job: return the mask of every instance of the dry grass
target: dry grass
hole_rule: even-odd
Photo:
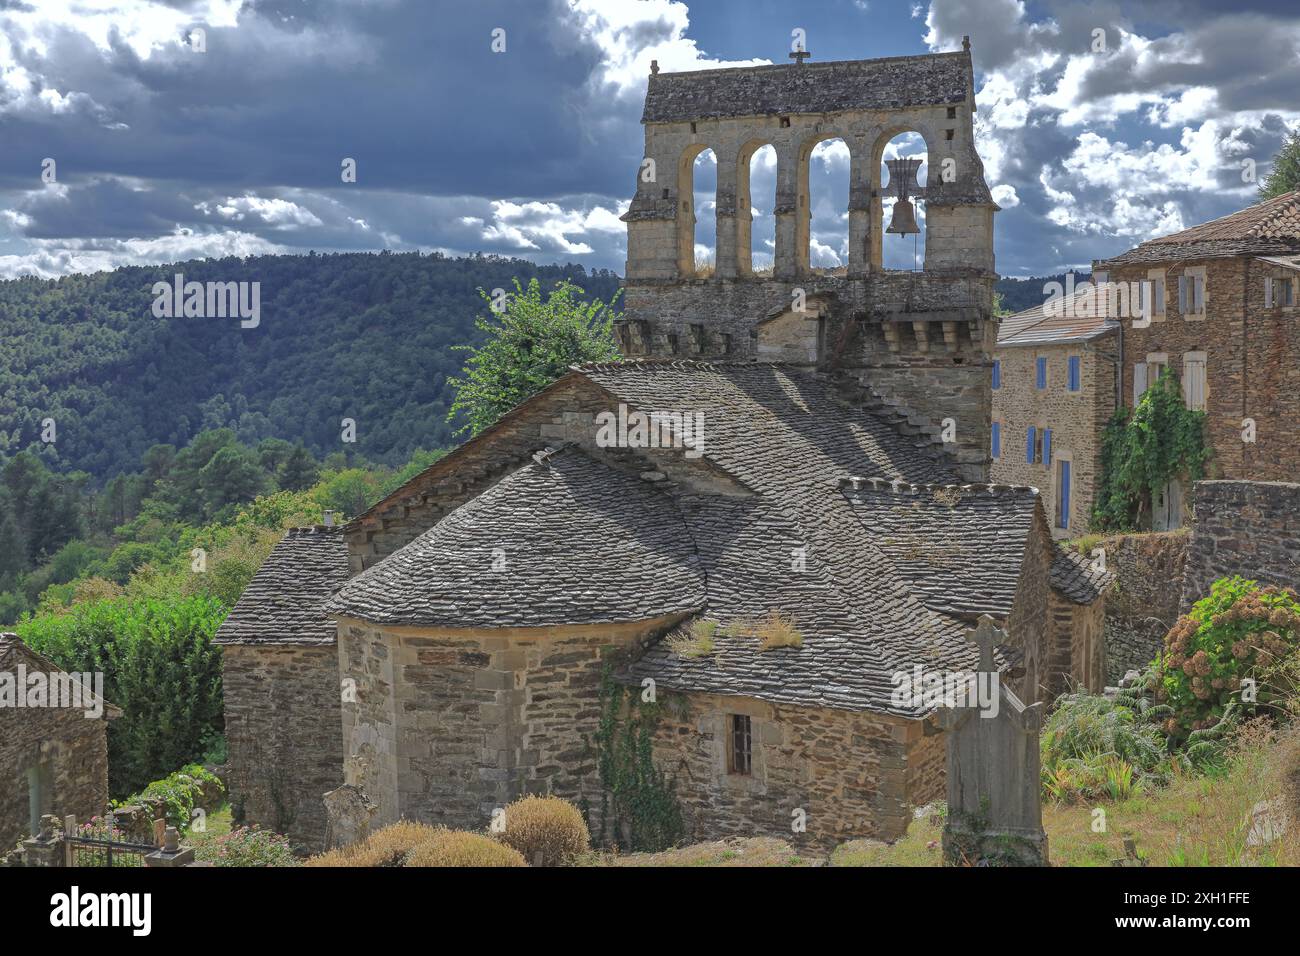
[[[443,831],[429,825],[406,821],[400,821],[383,828],[370,835],[367,839],[347,847],[331,850],[310,858],[305,862],[305,866],[330,867],[358,867],[367,868],[397,866],[403,865],[406,855],[418,845],[438,837]]]
[[[716,272],[716,266],[714,261],[709,259],[696,259],[694,269],[696,278],[710,278],[714,276]]]
[[[501,842],[519,852],[528,863],[537,866],[558,866],[570,864],[590,849],[589,834],[581,813],[575,806],[557,797],[527,796],[508,805],[504,810],[504,828],[496,837]]]
[[[774,609],[762,617],[740,617],[720,629],[721,635],[730,637],[751,636],[761,640],[760,652],[785,647],[800,647],[802,643],[802,636],[795,626],[793,618]]]
[[[443,830],[427,840],[416,845],[406,856],[403,865],[407,867],[526,867],[527,863],[519,851],[485,835],[461,831]]]
[[[716,621],[700,619],[693,622],[687,632],[673,635],[666,641],[671,652],[682,658],[695,658],[710,655],[716,650],[714,638],[718,625]]]
[[[743,838],[735,837],[718,841],[693,845],[655,853],[627,854],[591,854],[579,861],[586,866],[641,867],[802,867],[823,865],[824,860],[816,856],[801,855],[786,841],[768,837]]]
[[[760,650],[765,651],[778,648],[789,647],[799,648],[802,643],[802,636],[796,628],[792,619],[774,610],[760,623],[756,636],[761,640]]]

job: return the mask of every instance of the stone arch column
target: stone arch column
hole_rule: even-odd
[[[867,144],[874,141],[876,132],[866,135],[856,134],[847,140],[850,150],[849,227],[849,251],[848,272],[849,276],[863,276],[872,268],[873,247],[876,242],[874,233],[879,230],[878,220],[883,211],[877,211],[878,197],[878,183],[873,183],[873,171],[870,163],[871,151]]]
[[[739,150],[735,145],[712,147],[717,164],[715,257],[715,275],[720,278],[735,278],[739,270],[738,248],[740,227],[740,210],[738,206],[739,168],[738,160]],[[749,239],[748,228],[745,232],[746,244]],[[748,202],[744,211],[748,216]],[[749,189],[746,176],[746,194]]]
[[[774,277],[780,279],[794,279],[798,274],[798,212],[800,149],[798,143],[788,140],[772,144],[777,151],[778,163],[776,201],[774,209],[775,227],[775,244]],[[802,181],[807,182],[806,170]]]

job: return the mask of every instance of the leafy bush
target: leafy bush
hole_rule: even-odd
[[[403,865],[407,856],[416,846],[433,840],[441,831],[437,828],[424,824],[403,820],[380,829],[365,839],[349,846],[331,850],[308,859],[305,865],[316,867],[351,867],[370,868],[399,866]]]
[[[212,773],[198,764],[190,764],[162,779],[152,782],[139,793],[114,802],[114,806],[120,806],[159,801],[168,824],[183,830],[189,827],[195,809],[214,810],[222,801],[225,791],[221,781]]]
[[[1190,481],[1201,479],[1209,452],[1204,439],[1205,412],[1187,409],[1177,375],[1167,369],[1138,401],[1130,416],[1126,408],[1120,407],[1105,428],[1101,441],[1102,479],[1097,491],[1092,518],[1093,530],[1130,530],[1149,524],[1152,499],[1172,480],[1185,477]]]
[[[130,794],[203,755],[204,738],[223,729],[223,714],[220,651],[210,641],[226,612],[219,603],[206,596],[151,599],[118,598],[75,605],[62,614],[41,614],[19,624],[17,630],[27,644],[67,671],[104,673],[104,697],[123,710],[123,717],[108,723],[110,793]]]
[[[1187,740],[1192,732],[1212,729],[1222,721],[1230,704],[1235,701],[1245,714],[1282,707],[1297,691],[1286,677],[1286,661],[1300,649],[1300,605],[1293,591],[1261,586],[1256,582],[1236,576],[1214,582],[1210,595],[1197,601],[1166,636],[1165,650],[1157,660],[1159,679],[1158,698],[1172,708],[1163,729],[1178,741]],[[1242,700],[1242,681],[1249,678],[1257,682],[1256,701]]]
[[[463,831],[441,830],[427,840],[415,846],[407,855],[403,865],[409,867],[525,867],[527,863],[519,851],[487,836]]]
[[[230,833],[196,844],[195,859],[218,866],[241,867],[280,867],[300,865],[300,861],[294,856],[289,840],[282,835],[255,827],[238,827]]]
[[[533,865],[554,866],[566,865],[590,849],[589,833],[580,811],[570,803],[555,797],[542,797],[530,795],[508,805],[504,811],[504,829],[496,835],[501,842],[521,853],[526,861]]]
[[[1061,698],[1045,725],[1040,738],[1040,757],[1044,790],[1052,798],[1066,802],[1103,797],[1125,799],[1142,787],[1147,780],[1162,778],[1162,766],[1167,758],[1164,738],[1158,727],[1132,707],[1103,696],[1072,693]]]

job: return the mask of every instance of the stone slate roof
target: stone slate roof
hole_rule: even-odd
[[[914,485],[871,479],[849,479],[840,488],[858,516],[864,530],[885,553],[928,608],[975,621],[982,613],[1004,618],[1010,614],[1040,498],[1036,489],[1025,486],[989,485]]]
[[[1137,263],[1253,255],[1283,254],[1300,250],[1300,189],[1255,204],[1230,215],[1166,236],[1150,240],[1116,257],[1097,263],[1100,268]]]
[[[892,705],[893,675],[920,662],[939,669],[970,669],[977,659],[966,616],[983,611],[1004,615],[1019,566],[1003,581],[981,570],[963,576],[960,601],[945,596],[895,549],[839,488],[850,475],[923,485],[951,485],[959,479],[952,462],[925,436],[905,435],[882,415],[846,403],[831,377],[778,364],[637,361],[579,366],[570,373],[608,394],[609,408],[706,415],[698,461],[672,450],[673,468],[641,474],[650,457],[601,457],[572,445],[525,466],[450,514],[425,534],[353,579],[326,608],[328,612],[381,624],[461,627],[539,626],[696,615],[734,626],[774,610],[791,619],[803,637],[802,646],[763,651],[750,633],[716,637],[717,652],[683,660],[661,639],[618,675],[631,683],[651,676],[662,689],[753,696],[777,702],[918,715]],[[957,519],[943,523],[939,509],[924,519],[941,540],[987,557],[997,552],[1000,568],[1014,563],[1012,536],[986,508],[1008,507],[1019,524],[1036,498],[1022,490],[957,505]],[[678,466],[721,477],[708,493],[679,485]],[[508,574],[490,571],[493,547],[506,551]],[[439,467],[469,452],[454,451]],[[888,518],[906,525],[902,511]]]
[[[259,569],[215,635],[213,642],[219,644],[280,645],[333,645],[336,640],[336,626],[322,611],[323,602],[346,581],[349,573],[347,549],[341,527],[316,526],[289,529]]]
[[[64,669],[30,647],[14,632],[0,632],[0,672],[15,672],[20,663],[26,666],[29,672],[35,669],[50,674],[57,672],[64,673]],[[103,703],[103,715],[111,720],[122,716],[121,709],[105,699]],[[83,699],[86,705],[85,709],[89,709],[96,699],[93,688],[81,681],[83,689]],[[0,710],[0,717],[7,713],[21,715],[23,710],[4,708]]]
[[[437,627],[495,627],[632,622],[697,610],[705,604],[704,586],[691,538],[669,499],[652,484],[598,462],[574,448],[538,453],[534,461],[451,513],[418,538],[351,580],[327,606],[328,613],[385,624]]]
[[[1120,326],[1120,322],[1107,317],[1112,305],[1109,296],[1099,294],[1091,287],[1086,290],[1078,290],[1070,298],[1061,297],[1002,318],[999,323],[997,347],[1035,346],[1087,341],[1114,333]]]
[[[862,60],[794,63],[650,75],[642,123],[694,121],[698,119],[764,115],[812,114],[962,104],[972,98],[970,55],[966,51]]]
[[[1056,556],[1051,567],[1050,582],[1055,589],[1074,603],[1084,605],[1093,603],[1116,581],[1114,571],[1098,569],[1091,558],[1081,554],[1076,550],[1058,544]]]

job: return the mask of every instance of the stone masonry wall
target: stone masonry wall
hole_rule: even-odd
[[[1022,651],[1023,676],[1014,683],[1013,690],[1027,703],[1051,700],[1058,680],[1053,676],[1069,669],[1069,655],[1062,658],[1054,654],[1049,616],[1050,584],[1050,569],[1054,554],[1046,523],[1039,507],[1027,542],[1014,603],[1005,625],[1011,643]]]
[[[41,767],[43,798],[37,814],[75,815],[80,822],[105,812],[108,802],[107,718],[87,718],[81,708],[0,708],[0,855],[30,834],[29,769]]]
[[[703,841],[735,836],[769,836],[792,841],[798,847],[825,850],[845,840],[860,837],[893,839],[905,833],[912,807],[942,797],[944,772],[942,734],[927,732],[925,723],[867,713],[781,705],[744,697],[660,692],[663,714],[654,739],[655,763],[674,783],[692,841]],[[738,714],[751,717],[752,774],[728,773],[729,717]],[[796,810],[805,811],[806,833],[791,831]]]
[[[455,828],[481,829],[490,822],[492,811],[527,793],[551,794],[598,809],[600,793],[594,737],[600,717],[599,688],[605,651],[630,646],[673,622],[659,619],[644,624],[565,628],[440,630],[403,628],[392,631],[346,620],[341,626],[341,656],[346,676],[357,680],[356,702],[344,702],[347,782],[361,785],[379,808],[376,826],[402,817]]]
[[[1300,589],[1300,484],[1285,482],[1203,481],[1195,485],[1195,522],[1191,533],[1179,606],[1184,612],[1198,599],[1206,595],[1215,580],[1237,574],[1265,583]]]
[[[1113,335],[1094,342],[1044,346],[1001,347],[994,354],[1001,363],[1001,387],[992,391],[992,420],[1001,424],[1001,455],[992,462],[991,475],[995,482],[1030,485],[1040,490],[1050,526],[1057,537],[1079,536],[1088,530],[1100,474],[1101,434],[1115,407],[1115,364],[1109,355],[1115,344]],[[1051,429],[1053,464],[1027,463],[1028,427]],[[1056,460],[1071,460],[1071,504],[1067,527],[1059,528]],[[1072,355],[1080,358],[1080,391],[1068,391],[1068,360]],[[1036,358],[1047,358],[1047,389],[1036,389]]]
[[[1176,621],[1189,539],[1185,530],[1169,532],[1114,535],[1100,540],[1095,547],[1104,548],[1107,568],[1115,574],[1116,582],[1106,594],[1104,628],[1106,651],[1106,682],[1114,686],[1129,669],[1143,670],[1161,647],[1165,635]]]
[[[1300,366],[1295,357],[1300,351],[1300,306],[1264,310],[1264,282],[1267,266],[1252,259],[1240,258],[1169,263],[1165,268],[1167,316],[1153,318],[1149,328],[1137,329],[1125,320],[1124,402],[1132,404],[1134,363],[1144,361],[1149,353],[1167,353],[1170,368],[1182,374],[1184,354],[1193,350],[1206,352],[1207,439],[1214,452],[1207,477],[1263,481],[1288,480],[1300,475]],[[1206,269],[1205,316],[1183,316],[1178,310],[1178,277],[1193,266]],[[1159,264],[1118,267],[1109,274],[1112,281],[1143,281]],[[1256,421],[1256,441],[1242,441],[1243,419]]]
[[[321,796],[343,783],[343,749],[337,648],[333,646],[257,646],[232,644],[223,646],[223,682],[226,705],[226,732],[229,751],[228,782],[232,807],[247,825],[255,824],[286,834],[295,843],[316,851],[324,847],[327,823]]]

